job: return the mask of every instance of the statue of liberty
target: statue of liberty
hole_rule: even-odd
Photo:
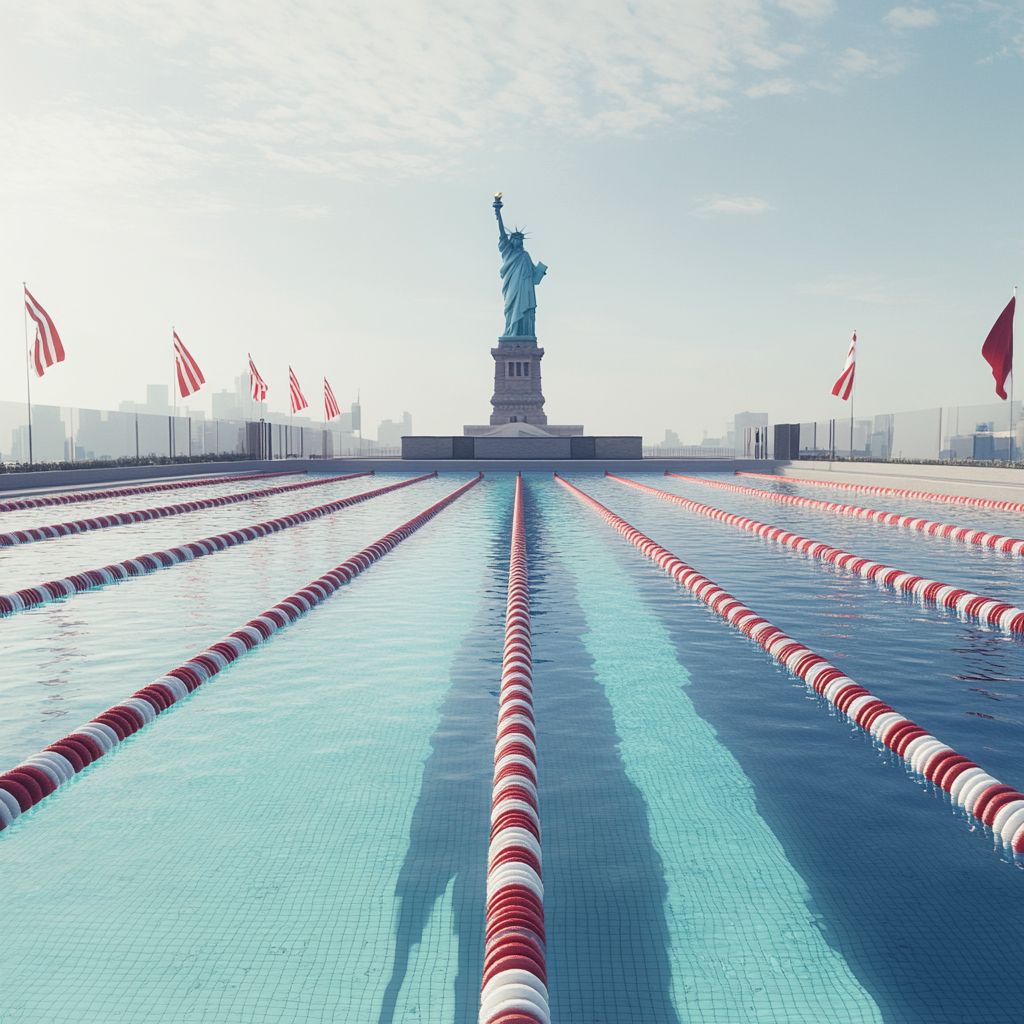
[[[503,259],[501,270],[505,317],[504,338],[535,338],[536,287],[545,275],[547,266],[539,261],[535,266],[524,247],[524,232],[517,229],[510,234],[506,232],[501,215],[502,204],[500,191],[493,204],[499,227],[499,250]]]

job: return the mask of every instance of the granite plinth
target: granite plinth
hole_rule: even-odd
[[[636,459],[642,458],[642,438],[638,436],[474,436],[408,436],[402,438],[402,460],[431,459],[539,460]]]
[[[561,437],[580,435],[584,434],[584,426],[579,424],[567,425],[561,425],[545,423],[537,428],[543,435]],[[484,425],[464,425],[463,432],[464,436],[482,437],[487,436],[498,436],[496,432],[498,428],[491,424]],[[502,428],[532,428],[536,424],[519,422],[510,424],[503,424]]]

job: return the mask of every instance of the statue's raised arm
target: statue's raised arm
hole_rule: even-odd
[[[499,239],[503,240],[507,239],[507,233],[502,219],[501,212],[503,205],[501,201],[501,194],[500,192],[495,195],[495,199],[493,206],[498,224],[499,228]]]
[[[519,228],[510,233],[506,231],[501,215],[502,204],[500,191],[495,197],[493,205],[499,228],[499,250],[503,259],[501,271],[505,313],[505,324],[504,337],[511,337],[535,339],[535,317],[536,303],[535,288],[546,273],[547,267],[542,263],[534,264],[524,248],[524,234]]]

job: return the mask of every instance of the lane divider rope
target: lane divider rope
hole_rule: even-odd
[[[299,619],[404,541],[483,478],[481,474],[294,594],[121,702],[14,768],[0,775],[0,830],[115,747],[251,649],[264,644],[272,635]]]
[[[775,660],[795,674],[862,729],[901,758],[915,772],[950,794],[951,802],[992,830],[994,836],[1016,854],[1024,853],[1024,794],[1002,783],[852,680],[821,656],[797,642],[588,495],[555,474],[555,478],[625,538],[725,620],[751,638]]]
[[[232,494],[162,507],[112,514],[104,516],[0,534],[0,548],[59,538],[112,527],[150,521],[284,493],[353,479],[374,474],[374,470],[340,476],[325,477],[298,483]]]
[[[933,536],[985,547],[1004,553],[1024,558],[1024,539],[989,533],[979,529],[939,523],[916,517],[834,502],[830,502],[743,486],[666,471],[665,475],[685,481],[723,489],[781,503],[816,509],[832,513],[870,519],[879,523],[907,528]]]
[[[518,475],[515,490],[500,697],[495,751],[487,887],[485,954],[481,987],[479,1024],[550,1024],[547,978],[536,754],[536,736],[532,692],[532,654],[527,551],[522,500],[522,475]]]
[[[108,498],[217,484],[241,482],[260,479],[303,474],[306,470],[290,470],[280,472],[239,475],[226,474],[221,476],[149,485],[141,485],[123,488],[16,499],[0,502],[0,512],[6,512],[32,508],[80,503]]]
[[[925,601],[954,610],[964,616],[1019,634],[1024,634],[1024,610],[1003,602],[885,565],[797,534],[642,484],[606,473],[610,479],[649,493],[691,511],[753,533],[840,568],[900,591],[911,593]]]
[[[36,607],[131,578],[145,575],[208,555],[310,522],[348,507],[437,476],[434,472],[373,490],[349,496],[324,505],[200,540],[177,547],[147,554],[27,588],[0,597],[0,617]]]
[[[777,482],[798,483],[824,487],[842,488],[867,493],[935,501],[950,504],[955,504],[1017,512],[1024,512],[1024,503],[966,496],[949,495],[904,489],[795,477],[786,477],[770,474],[736,471],[736,476],[747,476],[773,480]]]

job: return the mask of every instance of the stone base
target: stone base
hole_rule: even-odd
[[[501,460],[630,459],[639,460],[642,456],[642,438],[638,436],[463,436],[407,436],[402,438],[402,460],[435,459],[480,459]]]
[[[492,411],[490,426],[497,426],[518,423],[526,423],[546,429],[547,418],[544,412],[544,399],[541,382],[541,362],[545,349],[538,347],[536,337],[500,337],[496,348],[490,350],[495,363],[494,392],[491,399]]]
[[[509,436],[505,428],[523,428],[534,427],[534,424],[520,423],[514,424],[492,425],[464,425],[463,432],[464,436],[482,437],[489,436]],[[584,432],[584,425],[554,425],[546,423],[538,428],[544,435],[560,437],[581,436]]]

